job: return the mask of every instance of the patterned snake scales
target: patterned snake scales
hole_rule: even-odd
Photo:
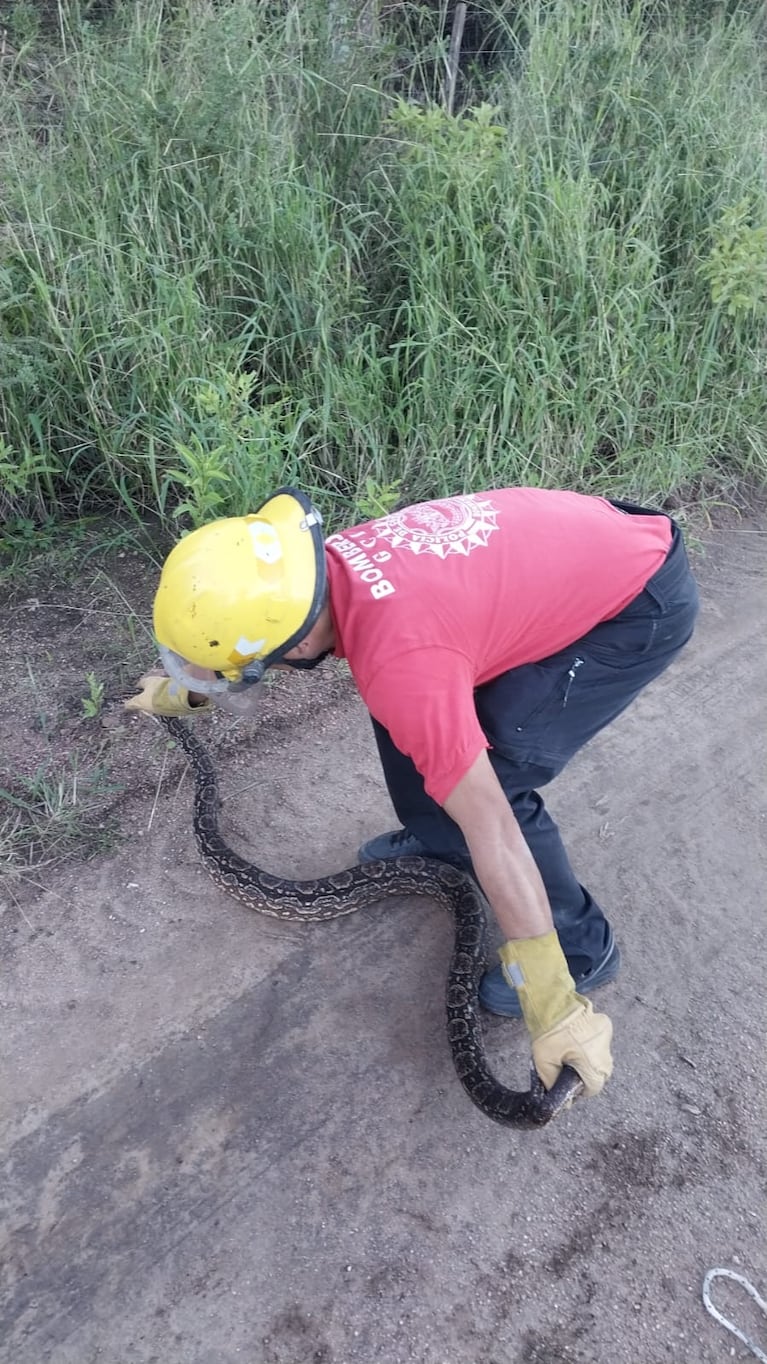
[[[189,757],[195,776],[194,833],[201,860],[217,885],[258,912],[296,922],[316,922],[349,914],[390,896],[425,895],[440,903],[454,916],[455,936],[447,983],[447,1035],[457,1075],[471,1100],[486,1116],[503,1125],[521,1128],[543,1126],[565,1109],[583,1089],[578,1073],[565,1065],[553,1088],[547,1092],[533,1067],[530,1091],[517,1092],[504,1087],[493,1075],[486,1059],[478,1001],[478,985],[485,966],[486,923],[484,901],[472,878],[449,864],[433,859],[412,856],[357,865],[328,876],[312,880],[293,881],[270,875],[229,849],[218,830],[219,793],[215,770],[209,754],[188,727],[177,718],[161,717],[161,723]]]

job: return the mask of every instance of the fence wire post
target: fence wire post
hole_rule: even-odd
[[[450,116],[453,112],[456,86],[459,67],[461,46],[467,10],[467,4],[460,0],[456,6],[447,63],[448,71],[448,87],[446,103],[446,111]]]

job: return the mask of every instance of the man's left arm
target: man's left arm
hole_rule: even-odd
[[[534,1061],[544,1083],[550,1089],[564,1063],[571,1064],[581,1075],[588,1095],[598,1094],[612,1071],[610,1048],[613,1027],[605,1014],[594,1013],[592,1003],[577,993],[557,936],[544,884],[515,817],[491,765],[486,749],[482,751],[443,803],[447,813],[460,827],[467,844],[474,869],[506,941],[499,950],[505,977],[516,990],[532,1042]]]

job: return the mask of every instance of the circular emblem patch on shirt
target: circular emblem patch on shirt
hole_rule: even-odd
[[[376,535],[389,541],[393,548],[407,548],[415,554],[432,554],[443,559],[450,554],[468,555],[476,548],[486,546],[491,533],[497,529],[497,513],[491,502],[473,494],[468,494],[416,505],[391,514],[373,523]]]

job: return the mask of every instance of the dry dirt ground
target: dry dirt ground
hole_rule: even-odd
[[[454,1074],[444,1033],[443,993],[451,920],[426,900],[397,901],[313,929],[257,916],[218,890],[199,868],[190,830],[191,779],[180,757],[152,722],[124,717],[116,697],[152,654],[144,630],[155,568],[144,549],[124,538],[101,560],[75,544],[17,583],[3,606],[5,693],[0,706],[5,864],[27,855],[25,874],[3,876],[3,1211],[0,1357],[9,1364],[506,1364],[715,1364],[751,1356],[703,1310],[700,1285],[710,1266],[738,1269],[765,1292],[764,842],[765,521],[753,516],[701,534],[698,564],[704,607],[695,641],[670,672],[574,761],[549,794],[579,870],[608,909],[624,953],[623,976],[599,997],[616,1023],[616,1072],[606,1092],[537,1134],[494,1126],[469,1103]],[[324,664],[321,676],[279,679],[256,725],[219,717],[198,722],[222,772],[224,827],[235,845],[282,874],[311,875],[348,865],[360,840],[392,823],[367,721],[341,668]],[[524,1085],[529,1055],[521,1025],[487,1020],[487,1046],[496,1070],[510,1085]],[[717,1302],[767,1349],[767,1324],[741,1289],[719,1281]],[[94,717],[84,716],[87,671],[107,689]]]

